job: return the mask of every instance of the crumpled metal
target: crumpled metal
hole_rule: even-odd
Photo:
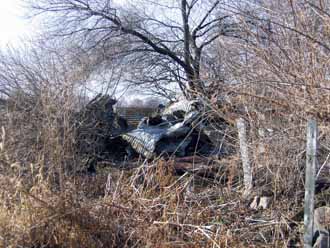
[[[185,151],[192,139],[189,135],[192,129],[191,124],[199,118],[200,114],[194,106],[198,101],[183,101],[171,105],[163,111],[163,116],[173,115],[177,111],[182,111],[184,115],[182,120],[174,122],[165,121],[155,126],[149,126],[146,117],[141,121],[137,129],[133,130],[122,135],[122,138],[128,142],[137,153],[141,154],[148,159],[154,157],[158,154],[164,153],[171,154],[176,154],[181,156],[185,156]]]

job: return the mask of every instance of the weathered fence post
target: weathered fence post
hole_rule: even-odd
[[[306,158],[306,165],[305,188],[305,195],[304,218],[304,225],[305,229],[304,236],[304,248],[312,248],[313,234],[313,229],[314,222],[313,224],[314,214],[314,205],[315,183],[316,156],[317,148],[317,125],[315,120],[309,120],[307,128],[307,135]]]
[[[248,195],[250,192],[252,188],[252,170],[249,158],[248,145],[247,143],[246,130],[244,119],[240,118],[237,121],[237,127],[239,136],[240,148],[241,155],[243,167],[244,177],[244,188],[245,186],[244,196]]]

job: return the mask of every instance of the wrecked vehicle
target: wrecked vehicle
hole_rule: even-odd
[[[115,111],[113,107],[117,102],[108,95],[98,95],[91,101],[77,114],[76,121],[77,125],[76,130],[77,149],[85,161],[88,168],[92,168],[99,161],[123,161],[127,158],[130,159],[139,154],[148,159],[152,159],[161,156],[169,157],[173,155],[179,157],[188,156],[196,153],[207,156],[225,153],[223,147],[218,145],[221,135],[219,132],[215,140],[214,129],[207,120],[205,106],[201,101],[195,100],[190,101],[184,100],[172,103],[165,107],[160,108],[151,116],[142,118],[136,129],[132,127]]]
[[[139,124],[137,129],[133,130],[122,135],[123,139],[129,143],[136,152],[147,158],[152,158],[161,155],[165,155],[169,156],[174,155],[183,157],[189,155],[189,154],[200,153],[204,155],[211,155],[216,150],[212,141],[203,131],[203,127],[205,126],[204,106],[200,101],[194,100],[192,101],[185,100],[176,102],[163,109],[163,111],[156,115],[151,117],[144,117]]]
[[[150,125],[150,118],[146,118],[142,120],[137,129],[131,131],[122,135],[123,139],[127,141],[137,153],[141,154],[147,158],[151,158],[158,154],[175,154],[179,156],[184,156],[187,147],[191,142],[192,138],[188,135],[191,129],[190,125],[193,120],[198,117],[195,115],[190,115],[182,121],[178,122],[174,119],[171,121],[169,121],[165,118],[161,120],[159,124],[154,125]]]

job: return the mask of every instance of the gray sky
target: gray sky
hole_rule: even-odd
[[[38,29],[38,26],[30,20],[24,17],[27,10],[23,8],[24,4],[22,0],[1,0],[0,11],[0,48],[4,48],[7,44],[12,45],[19,44],[21,40],[26,40],[26,38],[34,35]],[[123,5],[127,5],[130,3],[126,0],[113,0],[116,4]]]
[[[31,37],[38,32],[38,25],[30,20],[24,17],[27,9],[24,9],[22,0],[1,0],[0,13],[0,49],[4,49],[8,45],[15,46],[19,46],[22,41],[26,40]],[[127,5],[127,0],[113,0],[117,4]],[[145,99],[145,97],[135,91],[134,92],[135,97]]]
[[[24,18],[23,19],[24,13],[21,0],[1,0],[0,17],[0,46],[3,47],[9,44],[19,43],[21,37],[29,35],[32,29],[31,26],[31,22]]]

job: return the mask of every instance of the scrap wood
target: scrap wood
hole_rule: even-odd
[[[219,165],[217,164],[213,164],[211,163],[212,161],[206,158],[205,158],[198,156],[188,156],[190,157],[177,158],[173,159],[173,166],[176,172],[180,174],[183,173],[187,172],[192,173],[195,175],[200,176],[211,178],[216,178],[219,171]]]
[[[211,161],[209,160],[211,159],[195,155],[191,156],[189,156],[178,158],[173,159],[177,162],[181,162],[194,163],[203,163],[207,164]]]

